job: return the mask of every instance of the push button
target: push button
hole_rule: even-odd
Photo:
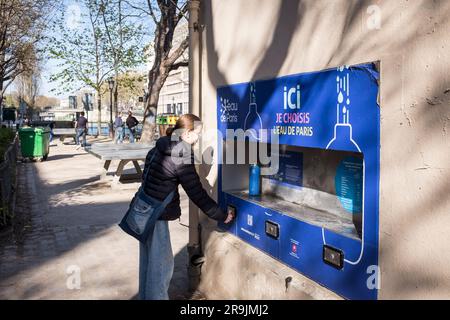
[[[327,245],[323,245],[323,261],[327,264],[335,268],[340,270],[343,269],[344,263],[344,254],[341,250],[331,247]]]
[[[279,237],[279,225],[270,221],[266,221],[265,224],[265,229],[266,235],[267,235],[275,239],[278,239]]]

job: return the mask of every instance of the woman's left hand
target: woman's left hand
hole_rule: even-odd
[[[226,224],[230,223],[234,218],[234,215],[230,213],[228,213],[228,215],[225,221],[223,222]]]

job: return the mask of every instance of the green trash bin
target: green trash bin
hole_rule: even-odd
[[[46,160],[48,156],[49,152],[49,148],[50,130],[48,127],[24,127],[19,130],[19,136],[22,156],[25,158],[35,158],[39,160]]]

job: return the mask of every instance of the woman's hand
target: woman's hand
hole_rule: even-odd
[[[228,213],[226,220],[223,222],[226,224],[230,223],[234,218],[234,215],[230,213]]]

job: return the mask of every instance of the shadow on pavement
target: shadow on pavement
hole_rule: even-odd
[[[128,299],[136,293],[138,282],[138,245],[136,241],[121,231],[117,224],[125,213],[134,191],[112,190],[108,182],[99,181],[99,175],[94,174],[101,170],[101,166],[89,158],[84,158],[84,154],[70,154],[71,150],[65,154],[55,154],[52,162],[19,164],[20,215],[28,216],[22,239],[11,238],[0,243],[0,299]],[[172,299],[187,299],[187,250],[185,245],[175,256],[175,267],[173,279],[169,292]],[[66,281],[70,281],[70,267],[76,266],[82,271],[82,290],[69,290]],[[83,170],[94,165],[98,167]],[[57,167],[58,172],[51,171]],[[43,171],[45,179],[41,178]]]

